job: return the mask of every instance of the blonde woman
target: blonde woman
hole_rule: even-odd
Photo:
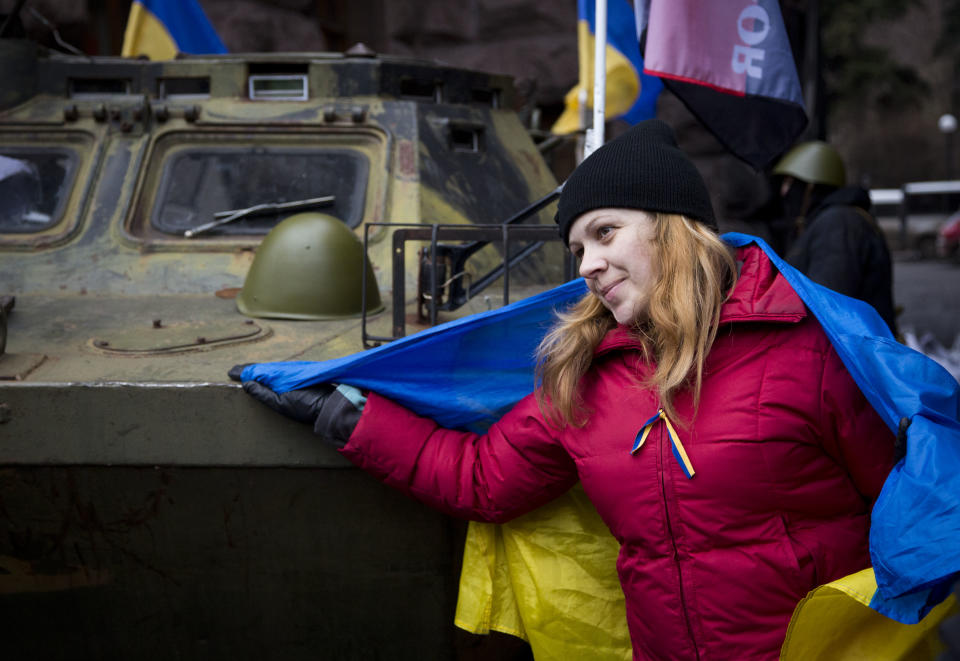
[[[665,123],[653,119],[640,124],[586,158],[566,183],[557,210],[560,233],[578,259],[589,293],[554,326],[539,348],[539,387],[482,435],[443,428],[372,392],[361,399],[351,390],[307,389],[278,395],[254,382],[245,383],[246,390],[275,409],[313,424],[318,434],[343,446],[341,453],[385,482],[447,513],[470,519],[503,523],[559,496],[579,481],[621,547],[617,563],[635,659],[777,659],[793,608],[813,587],[869,566],[867,539],[870,507],[894,462],[893,436],[861,394],[814,317],[757,246],[732,250],[719,238],[706,186]]]

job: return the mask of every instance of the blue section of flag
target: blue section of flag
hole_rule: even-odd
[[[340,382],[375,391],[445,426],[480,430],[492,423],[534,388],[533,364],[537,347],[544,334],[554,321],[554,310],[565,307],[585,294],[587,289],[581,278],[546,292],[500,308],[447,323],[358,354],[322,362],[307,361],[257,364],[243,369],[242,380],[255,379],[277,392],[284,392],[324,382]]]
[[[165,27],[180,52],[192,54],[219,54],[228,52],[197,0],[135,0],[158,19]]]
[[[759,245],[818,320],[856,383],[892,431],[904,416],[912,421],[906,438],[906,454],[887,479],[872,512],[870,551],[878,586],[870,607],[907,625],[917,622],[946,596],[960,569],[960,385],[941,365],[894,340],[886,324],[869,305],[819,286],[785,263],[764,241],[744,234],[725,234],[724,239],[732,246]],[[269,363],[247,366],[242,378],[255,379],[279,392],[324,382],[341,382],[374,390],[448,427],[482,429],[533,389],[534,349],[553,320],[553,310],[571,305],[587,291],[582,278],[545,293],[505,307],[445,324],[369,351],[326,362]]]
[[[630,63],[637,74],[640,82],[640,92],[633,104],[620,118],[631,124],[656,116],[656,103],[664,84],[658,77],[645,74],[639,43],[636,18],[630,0],[608,0],[607,15],[607,44],[622,54]],[[595,0],[578,0],[578,19],[587,22],[591,34],[596,34]]]

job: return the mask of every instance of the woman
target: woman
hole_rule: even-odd
[[[617,567],[625,598],[635,659],[776,659],[793,609],[811,588],[868,566],[867,539],[870,507],[893,463],[893,437],[850,378],[819,325],[758,247],[733,252],[719,239],[706,187],[665,123],[653,119],[640,124],[586,158],[566,183],[556,217],[563,238],[577,256],[590,292],[554,326],[540,347],[539,387],[482,435],[442,428],[371,392],[359,411],[336,391],[313,389],[277,395],[251,381],[244,388],[278,410],[313,423],[323,437],[344,443],[342,454],[386,482],[454,516],[499,523],[529,511],[568,490],[578,479],[621,547]]]

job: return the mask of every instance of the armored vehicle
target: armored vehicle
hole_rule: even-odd
[[[4,659],[442,659],[456,656],[452,623],[464,526],[395,493],[354,469],[304,427],[263,408],[227,378],[235,363],[333,359],[557,283],[568,274],[546,204],[557,183],[512,107],[512,81],[504,77],[371,53],[193,56],[166,62],[54,54],[22,40],[0,39],[0,326],[0,606]]]

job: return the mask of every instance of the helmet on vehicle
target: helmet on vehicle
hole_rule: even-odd
[[[821,141],[809,141],[794,146],[778,161],[773,170],[773,175],[787,175],[808,183],[841,187],[845,185],[846,179],[844,163],[838,152],[830,145]]]
[[[290,216],[275,226],[261,243],[236,302],[239,311],[249,316],[304,320],[321,320],[354,317],[363,313],[363,265],[366,269],[366,312],[373,313],[383,308],[371,264],[363,259],[363,244],[342,221],[330,215],[308,212]]]

